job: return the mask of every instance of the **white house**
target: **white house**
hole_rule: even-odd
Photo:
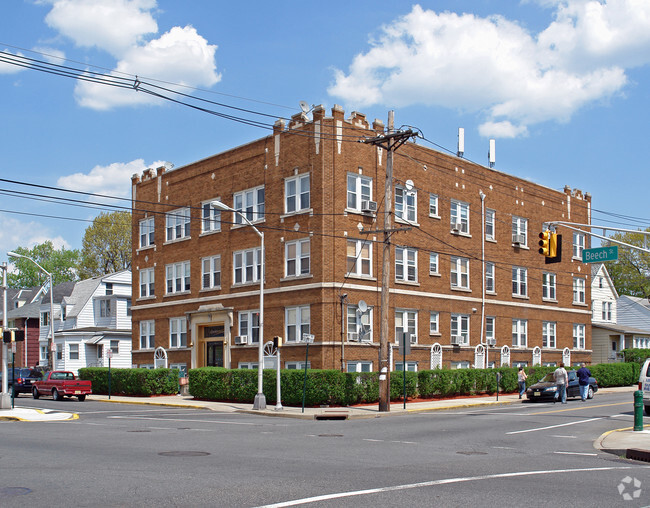
[[[53,369],[78,372],[78,368],[96,366],[109,366],[109,357],[112,368],[128,368],[132,366],[131,357],[132,334],[131,321],[131,270],[118,272],[77,282],[68,296],[64,296],[54,305],[55,343],[56,351]],[[48,326],[40,326],[40,342],[46,344],[48,336]],[[49,314],[49,299],[43,298],[41,305],[41,314]]]

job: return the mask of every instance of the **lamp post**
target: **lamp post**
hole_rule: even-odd
[[[232,212],[240,216],[245,223],[253,229],[260,238],[260,271],[259,322],[258,362],[258,392],[255,396],[253,410],[259,410],[266,409],[266,400],[263,391],[263,363],[264,361],[263,348],[264,298],[264,280],[265,266],[264,233],[259,230],[244,214],[221,202],[216,200],[211,202],[212,206],[219,210]]]
[[[49,330],[48,350],[51,358],[50,367],[53,371],[55,364],[54,366],[55,353],[53,350],[54,342],[54,317],[53,294],[53,287],[52,274],[43,268],[40,264],[30,257],[13,252],[8,252],[7,255],[11,257],[27,259],[33,263],[43,272],[48,276],[49,280],[50,305]]]
[[[2,382],[0,398],[0,409],[11,409],[11,405],[10,396],[8,392],[8,348],[3,339],[2,344]],[[2,327],[3,333],[8,324],[7,309],[7,263],[3,262],[0,266],[2,270],[3,304],[3,318]]]

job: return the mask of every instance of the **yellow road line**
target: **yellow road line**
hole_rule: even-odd
[[[590,405],[571,408],[553,410],[549,411],[530,413],[532,415],[536,415],[554,413],[558,412],[575,411],[590,408],[594,408],[611,406],[622,405],[626,405],[628,404],[633,406],[633,402],[622,402],[620,403],[603,404],[597,405]]]

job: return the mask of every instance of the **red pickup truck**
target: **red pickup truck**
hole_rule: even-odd
[[[33,398],[37,399],[42,395],[51,395],[54,400],[60,400],[66,396],[76,396],[80,402],[84,401],[87,395],[92,393],[91,387],[92,383],[88,380],[77,380],[72,372],[64,371],[50,371],[42,380],[34,382],[32,389]]]

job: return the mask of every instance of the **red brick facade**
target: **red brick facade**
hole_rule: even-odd
[[[316,108],[310,121],[297,114],[287,126],[278,121],[273,135],[174,170],[161,168],[133,176],[133,364],[153,365],[154,348],[164,347],[170,364],[184,364],[188,369],[216,363],[232,368],[257,362],[257,345],[235,345],[241,311],[259,309],[259,281],[235,283],[233,252],[259,248],[260,238],[249,225],[233,225],[235,214],[221,211],[221,231],[205,233],[201,219],[202,205],[215,199],[235,208],[234,195],[248,189],[264,188],[264,219],[253,223],[265,235],[264,343],[275,336],[288,337],[288,307],[308,308],[307,330],[316,337],[308,352],[311,368],[338,369],[354,361],[363,361],[375,371],[378,365],[386,150],[357,141],[385,131],[381,121],[370,126],[363,115],[354,112],[347,120],[338,106],[327,116],[323,107]],[[573,232],[563,229],[562,262],[546,265],[538,251],[537,236],[546,221],[567,221],[586,224],[590,219],[590,196],[577,190],[557,191],[409,142],[394,152],[394,185],[415,201],[414,221],[393,220],[397,231],[391,235],[389,343],[395,345],[396,310],[415,320],[416,338],[406,362],[415,362],[419,371],[441,362],[442,366],[476,364],[476,349],[490,331],[480,317],[489,317],[494,326],[495,346],[488,346],[488,363],[560,363],[564,348],[570,349],[570,363],[589,361],[591,353],[590,322],[590,269],[573,254]],[[348,341],[347,304],[355,305],[362,299],[371,309],[371,342]],[[166,239],[166,213],[186,207],[192,212],[188,232],[181,227],[180,239]],[[298,240],[309,261],[307,274],[287,274],[286,245]],[[364,213],[349,204],[348,180],[359,183],[357,198],[368,197],[363,178],[370,178],[371,200],[377,203],[377,213]],[[297,199],[308,175],[309,206],[297,212],[286,211],[288,178],[298,185]],[[202,260],[220,254],[220,287],[202,290]],[[305,361],[305,345],[289,342],[282,348],[282,363]],[[171,348],[170,317],[186,321],[187,335]],[[370,241],[371,256],[364,265],[365,255],[347,257],[351,240]],[[153,295],[142,297],[139,279],[141,270],[154,269]],[[482,193],[485,209],[493,211],[494,238],[483,241]],[[494,290],[483,295],[483,258],[494,266]],[[152,244],[142,247],[140,235],[144,218],[155,224]],[[554,297],[542,298],[543,272],[555,273]],[[155,323],[155,343],[141,344],[141,322]],[[396,255],[399,249],[406,273],[416,280],[396,281]],[[527,226],[522,244],[513,243],[513,219]],[[455,332],[467,343],[451,346],[452,320],[459,325]],[[574,279],[584,279],[584,291],[574,304]],[[453,231],[452,207],[459,223],[467,219],[468,230]],[[437,253],[438,272],[430,275],[430,253]],[[518,295],[513,295],[513,266],[519,275]],[[168,294],[166,270],[172,264],[172,293]],[[513,346],[513,319],[523,328]],[[431,313],[437,313],[438,330],[430,331]],[[437,195],[437,210],[430,214],[430,195]],[[543,330],[554,330],[549,343],[543,345]],[[452,287],[452,265],[460,267],[455,275],[459,287]],[[402,361],[395,346],[391,367]],[[584,333],[574,349],[574,329]],[[189,290],[183,278],[189,262]],[[358,275],[349,275],[349,261],[353,266]],[[542,348],[534,361],[534,348]],[[511,349],[509,358],[501,348]]]

